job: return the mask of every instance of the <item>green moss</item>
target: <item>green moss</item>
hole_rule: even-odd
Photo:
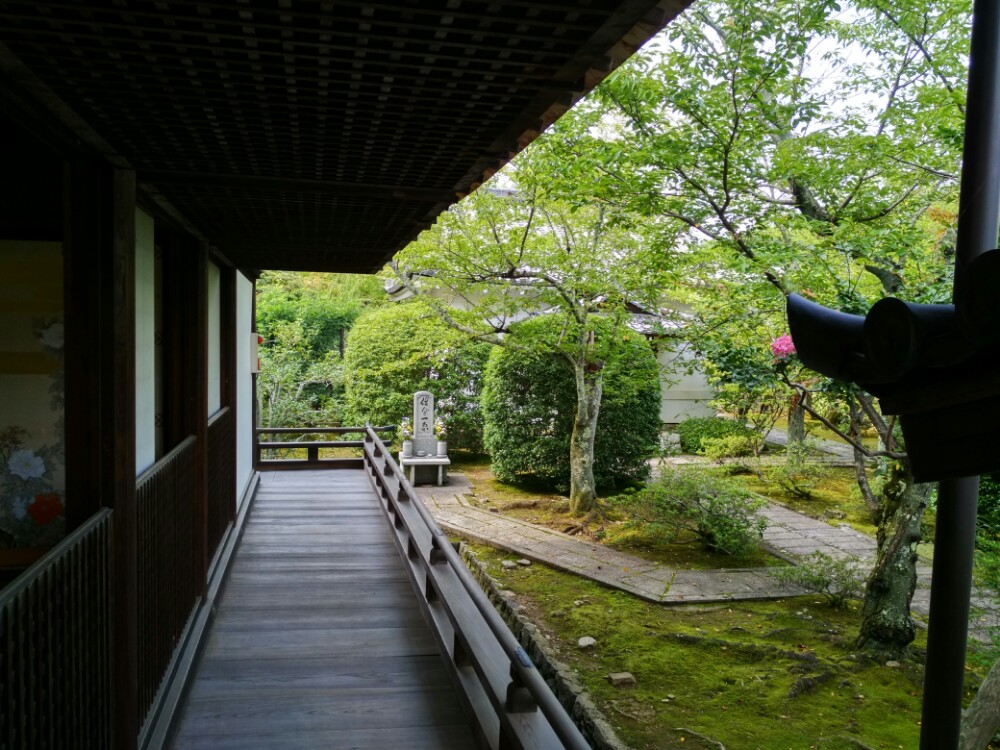
[[[539,565],[507,571],[499,565],[504,555],[488,548],[476,548],[489,573],[516,594],[526,614],[549,635],[560,659],[573,666],[624,739],[635,748],[699,748],[698,738],[675,730],[682,726],[735,748],[781,750],[813,748],[855,750],[854,738],[873,748],[909,748],[918,745],[922,667],[915,659],[890,669],[863,658],[852,647],[858,624],[858,610],[834,611],[812,596],[768,602],[744,602],[720,606],[663,607]],[[622,690],[607,684],[606,674],[629,670],[639,683],[634,689]],[[580,653],[574,644],[582,636],[592,636],[599,642],[595,654]],[[924,633],[920,633],[916,648],[924,648]]]

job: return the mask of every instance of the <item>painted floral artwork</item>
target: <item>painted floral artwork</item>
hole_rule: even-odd
[[[34,335],[43,353],[57,362],[50,374],[37,376],[48,378],[48,403],[36,403],[40,422],[45,423],[47,441],[20,424],[0,425],[0,548],[27,548],[50,547],[64,537],[64,422],[63,324],[60,319],[47,318],[33,320]]]

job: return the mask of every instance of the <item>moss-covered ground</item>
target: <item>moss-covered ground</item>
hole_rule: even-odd
[[[914,748],[918,745],[925,637],[920,633],[911,658],[894,667],[868,660],[853,648],[858,622],[857,609],[833,610],[814,596],[766,602],[742,602],[729,605],[666,607],[649,603],[539,564],[507,571],[500,564],[504,554],[488,547],[474,548],[490,575],[515,594],[523,613],[548,635],[559,659],[573,667],[626,742],[636,749],[718,748],[721,741],[728,750],[839,750]],[[614,688],[605,679],[610,672],[632,672],[638,683],[633,689]],[[595,651],[586,653],[576,647],[577,639],[589,635],[599,642]],[[977,680],[969,672],[970,694]]]
[[[867,750],[918,746],[925,632],[920,630],[910,657],[894,667],[875,663],[853,648],[860,617],[857,602],[846,610],[831,609],[817,596],[716,606],[660,606],[539,564],[507,570],[499,564],[507,555],[491,548],[476,547],[477,554],[500,585],[515,592],[524,613],[549,636],[560,660],[572,666],[625,740],[635,749],[720,748],[719,741],[728,750]],[[528,521],[575,533],[662,563],[687,568],[714,568],[769,564],[766,553],[750,561],[709,553],[691,544],[665,544],[628,527],[609,508],[594,520],[571,516],[566,497],[528,485],[507,485],[492,478],[485,457],[458,458],[453,465],[474,483],[473,502]],[[830,523],[845,523],[872,535],[875,528],[857,489],[852,469],[828,468],[813,478],[809,499],[789,492],[765,472],[732,476],[746,488],[809,515],[825,519],[828,510],[845,514]],[[1000,646],[970,643],[967,698],[971,700],[979,681],[1000,653]],[[629,671],[637,678],[637,686],[628,690],[610,686],[607,673]],[[583,635],[597,638],[598,649],[584,654],[575,645]],[[690,466],[684,470],[727,472],[723,467]],[[927,512],[927,538],[933,538],[933,512]],[[932,544],[920,547],[922,557],[931,557]]]

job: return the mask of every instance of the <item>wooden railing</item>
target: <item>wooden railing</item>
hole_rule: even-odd
[[[321,457],[320,449],[360,449],[363,445],[363,439],[317,440],[300,439],[317,435],[358,435],[360,439],[365,433],[366,427],[327,427],[273,428],[254,428],[254,454],[257,468],[361,468],[363,460],[360,456]],[[378,432],[395,431],[395,425],[370,428]],[[293,440],[273,440],[270,436],[300,436]],[[265,452],[272,454],[265,458]]]
[[[415,585],[424,593],[421,604],[450,667],[450,672],[471,715],[475,717],[479,739],[489,748],[565,748],[589,750],[589,745],[460,558],[417,495],[374,430],[368,428],[364,441],[364,462],[369,478],[392,522],[395,541],[408,564],[407,569]]]
[[[198,549],[200,540],[195,477],[196,439],[191,435],[137,479],[136,494],[138,566],[138,674],[140,724],[152,705],[185,627],[202,590],[201,556]]]
[[[207,547],[209,559],[215,554],[228,526],[233,519],[235,507],[235,468],[233,464],[234,421],[232,408],[224,407],[208,422],[207,441]]]
[[[111,588],[112,510],[103,509],[60,542],[0,594],[0,747],[15,750],[42,748],[109,748],[112,736],[111,639]]]

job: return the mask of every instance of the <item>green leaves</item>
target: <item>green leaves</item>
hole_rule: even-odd
[[[452,446],[477,451],[482,449],[482,421],[478,401],[483,368],[489,353],[489,345],[469,340],[443,323],[432,311],[418,301],[400,303],[369,311],[358,320],[350,334],[345,361],[346,375],[345,398],[349,419],[352,423],[395,424],[412,413],[413,395],[417,390],[428,390],[436,396],[438,413],[448,414],[449,440]]]
[[[482,406],[485,423],[484,442],[491,456],[492,473],[504,482],[530,477],[562,491],[569,489],[571,472],[569,448],[578,397],[574,371],[562,357],[541,347],[530,351],[498,349],[492,353],[484,379]],[[656,359],[642,335],[614,333],[611,324],[598,325],[598,342],[616,335],[616,341],[597,344],[609,353],[603,373],[603,397],[597,419],[593,470],[597,487],[606,488],[646,478],[649,468],[646,461],[655,450],[659,435],[660,387]],[[518,332],[541,341],[559,330],[559,320],[553,316],[523,323],[520,327],[534,330]]]

